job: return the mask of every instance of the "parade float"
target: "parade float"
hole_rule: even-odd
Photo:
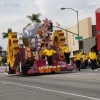
[[[24,30],[22,35],[28,40],[28,44],[26,47],[25,45],[23,46],[20,45],[19,42],[16,32],[9,33],[8,40],[8,58],[9,70],[9,74],[15,73],[19,75],[22,74],[23,74],[21,68],[23,65],[25,60],[28,59],[32,58],[34,55],[35,59],[34,64],[31,68],[29,68],[25,74],[32,75],[36,74],[53,73],[59,73],[66,70],[71,71],[73,70],[73,67],[65,63],[64,59],[64,55],[61,49],[65,42],[65,38],[64,34],[62,30],[55,30],[53,33],[52,30],[53,26],[51,20],[49,20],[46,18],[43,22],[42,26],[39,30],[38,26],[40,26],[36,23],[33,23],[26,27]],[[44,45],[50,45],[52,49],[56,50],[57,52],[57,53],[53,55],[53,61],[52,66],[48,66],[46,62],[46,59],[42,59],[42,56],[45,56],[42,53],[42,52],[45,48]],[[59,54],[58,52],[59,50]]]

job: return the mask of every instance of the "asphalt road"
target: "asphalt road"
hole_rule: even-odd
[[[93,72],[89,69],[87,70],[83,70],[80,72],[68,72],[60,74],[47,75],[33,76],[18,76],[14,75],[0,74],[0,100],[100,100],[100,70],[99,68],[98,72]]]

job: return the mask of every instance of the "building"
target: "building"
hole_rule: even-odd
[[[86,18],[80,21],[79,22],[79,36],[82,36],[84,38],[81,40],[80,41],[82,41],[82,43],[83,47],[82,48],[87,52],[85,53],[89,53],[90,49],[94,47],[96,44],[96,39],[95,41],[96,35],[96,25],[92,25],[92,21],[90,16],[89,18]],[[75,40],[77,39],[74,38],[78,36],[71,33],[70,32],[72,32],[78,34],[78,29],[77,25],[74,26],[66,29],[69,31],[71,31],[64,34],[66,34],[66,42],[68,45],[70,49],[70,50],[75,51],[79,50],[79,44],[79,40]],[[90,44],[92,45],[89,45]]]

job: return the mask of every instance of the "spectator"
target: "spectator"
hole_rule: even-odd
[[[92,69],[94,71],[97,71],[97,66],[96,62],[97,58],[96,52],[94,50],[93,48],[89,54],[89,58],[90,56]],[[95,69],[96,70],[94,70],[94,69]]]
[[[75,58],[74,58],[76,62],[76,72],[77,70],[80,71],[81,58],[81,55],[78,50],[75,55]]]
[[[90,56],[86,55],[85,51],[83,55],[82,54],[82,59],[85,69],[88,67],[88,61],[89,57]]]

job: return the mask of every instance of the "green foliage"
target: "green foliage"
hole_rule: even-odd
[[[26,17],[28,18],[33,22],[41,23],[41,21],[39,17],[42,15],[39,13],[37,14],[32,14],[31,16],[29,15]]]
[[[3,39],[8,38],[8,33],[3,32],[2,35],[3,35]]]
[[[25,47],[28,46],[29,42],[29,39],[23,36],[22,35],[22,40]]]
[[[3,57],[1,61],[1,63],[7,63],[7,57]]]
[[[1,45],[0,47],[0,51],[2,51],[3,47]]]
[[[3,32],[2,34],[3,38],[4,39],[8,38],[8,34],[13,31],[12,30],[11,28],[8,28],[7,32]]]
[[[8,33],[12,32],[12,29],[10,28],[8,28]]]

